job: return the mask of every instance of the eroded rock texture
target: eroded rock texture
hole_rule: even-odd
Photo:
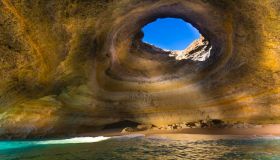
[[[202,36],[200,36],[200,38],[194,41],[185,49],[181,51],[180,50],[175,51],[171,51],[170,55],[168,56],[172,57],[175,57],[176,60],[184,60],[201,61],[206,61],[210,56],[212,47],[208,40],[206,39]]]
[[[123,120],[130,120],[146,124],[162,125],[208,118],[230,121],[240,121],[260,123],[279,123],[280,119],[280,11],[280,0],[99,0],[0,0],[0,134],[1,138],[18,137],[31,137],[72,134],[100,128],[105,125]],[[205,61],[198,61],[186,60],[178,61],[159,50],[142,43],[140,30],[142,26],[158,18],[175,17],[182,18],[196,26],[204,37],[210,42],[212,47],[210,57]]]

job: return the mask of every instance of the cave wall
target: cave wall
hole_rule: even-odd
[[[279,123],[280,116],[280,0],[274,0],[115,0],[51,0],[47,1],[39,0],[1,0],[0,5],[0,137],[4,138],[19,137],[40,137],[63,134],[65,135],[97,129],[107,124],[127,119],[143,123],[158,125],[209,118],[216,118],[228,121],[241,121],[255,123]],[[181,18],[193,24],[210,42],[213,47],[210,58],[205,62],[178,61],[147,47],[140,41],[139,32],[144,25],[160,17],[174,17]]]

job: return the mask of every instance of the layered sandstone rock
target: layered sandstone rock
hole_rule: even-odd
[[[145,124],[162,125],[172,124],[188,121],[194,121],[206,118],[259,123],[279,123],[280,108],[280,47],[280,0],[146,0],[120,0],[116,1],[106,0],[83,1],[79,0],[51,0],[47,1],[9,0],[1,0],[0,5],[0,137],[6,138],[15,137],[29,137],[73,134],[101,128],[105,125],[123,120],[130,120]],[[193,24],[208,41],[211,45],[210,55],[203,62],[190,59],[178,61],[161,50],[157,50],[141,42],[141,29],[144,25],[162,17],[176,17],[181,18]]]
[[[192,43],[185,49],[181,51],[180,50],[176,51],[171,51],[170,55],[168,56],[173,57],[175,57],[176,60],[186,60],[188,59],[194,61],[206,61],[210,56],[212,47],[211,46],[208,40],[207,40],[202,36],[200,36],[200,38],[196,40]]]

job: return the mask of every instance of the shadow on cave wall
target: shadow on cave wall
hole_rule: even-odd
[[[133,128],[137,127],[137,125],[141,124],[133,121],[127,120],[123,120],[115,123],[113,123],[109,124],[104,126],[103,129],[103,130],[116,129],[122,129],[126,127],[133,127]]]

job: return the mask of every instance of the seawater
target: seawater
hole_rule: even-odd
[[[180,140],[174,140],[159,138],[147,138],[138,134],[137,136],[119,137],[82,137],[57,140],[22,141],[0,141],[0,160],[178,160],[187,160],[191,159],[196,160],[238,160],[280,160],[280,139],[276,137],[270,138],[231,139],[227,140],[200,140],[194,141]]]

